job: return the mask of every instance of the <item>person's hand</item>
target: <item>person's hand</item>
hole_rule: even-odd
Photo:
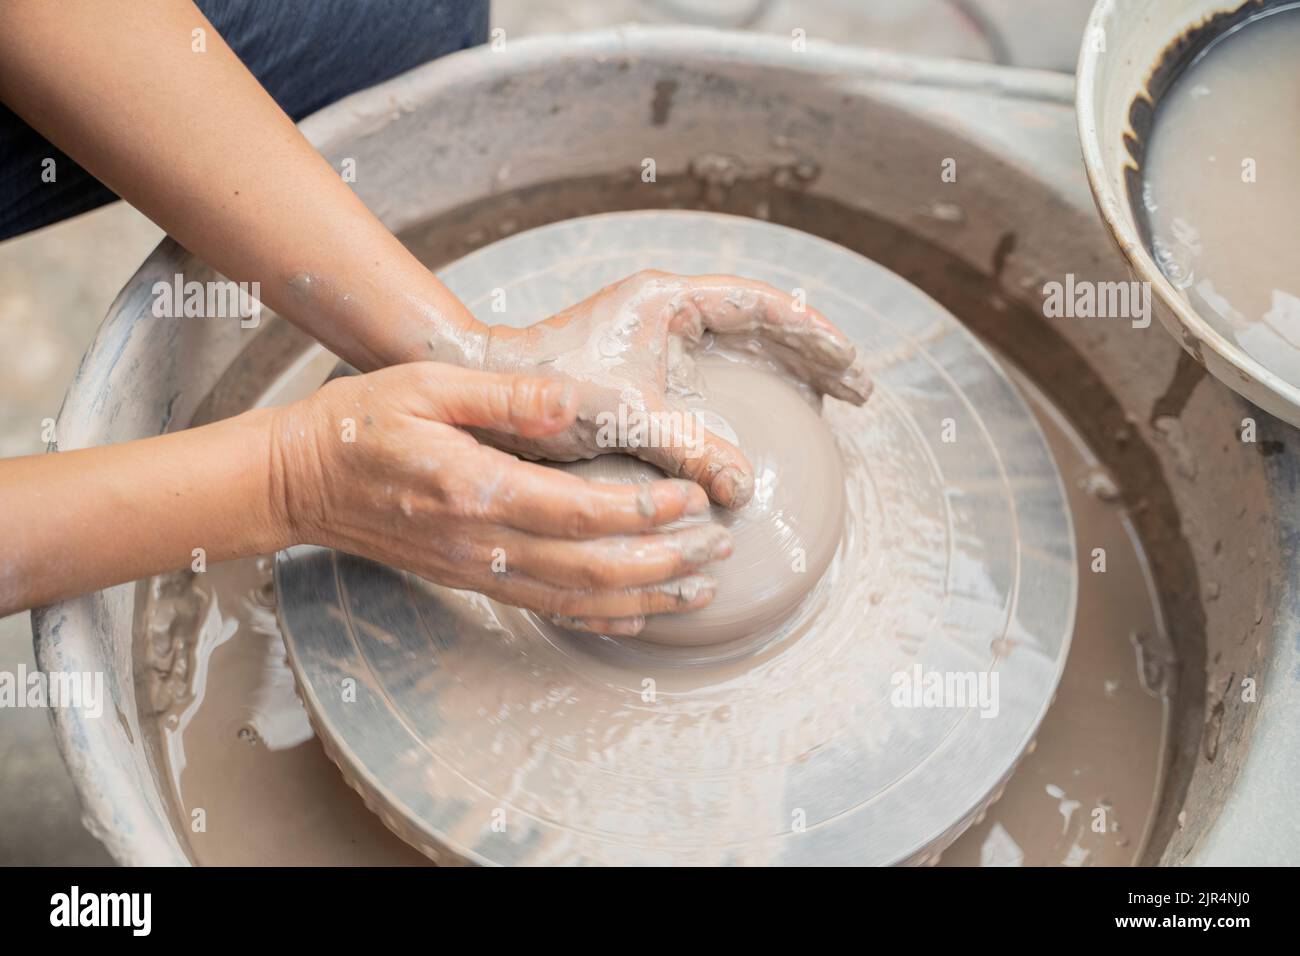
[[[693,364],[691,353],[709,332],[720,345],[764,356],[819,393],[862,405],[872,390],[851,342],[821,314],[766,283],[730,276],[682,276],[644,270],[610,286],[565,311],[525,329],[492,327],[484,364],[489,370],[563,376],[574,385],[578,412],[572,424],[543,435],[490,435],[491,443],[529,457],[571,461],[619,450],[637,456],[671,474],[699,482],[719,504],[735,508],[747,503],[753,492],[753,469],[741,450],[709,430],[680,428],[653,447],[599,447],[600,420],[623,409],[630,414],[656,416],[666,423],[685,421],[673,397],[692,391]]]
[[[711,523],[671,532],[655,529],[682,516],[707,511],[708,499],[698,485],[678,479],[636,485],[600,485],[477,443],[460,425],[536,441],[571,430],[577,407],[572,383],[539,377],[490,373],[430,362],[417,362],[332,381],[308,399],[278,411],[273,422],[273,465],[293,536],[301,542],[329,546],[403,568],[439,584],[481,592],[497,600],[545,614],[572,628],[619,634],[639,633],[647,614],[691,610],[708,604],[716,583],[694,569],[731,554],[731,539],[724,527]]]

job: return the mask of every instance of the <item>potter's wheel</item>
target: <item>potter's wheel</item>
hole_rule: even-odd
[[[276,573],[285,643],[317,731],[343,773],[397,834],[435,858],[497,863],[892,863],[920,859],[951,842],[993,797],[1031,740],[1058,684],[1073,624],[1076,592],[1073,533],[1059,475],[1031,413],[1006,375],[968,332],[931,299],[874,263],[818,238],[757,221],[688,211],[604,214],[548,226],[501,241],[452,264],[441,277],[485,322],[502,321],[490,308],[495,289],[506,289],[513,320],[523,323],[548,315],[643,267],[683,273],[736,273],[807,291],[808,300],[848,334],[867,358],[877,389],[864,409],[828,400],[824,411],[846,464],[846,531],[830,568],[780,631],[727,652],[667,651],[565,631],[528,614],[343,554],[300,547],[281,555]]]

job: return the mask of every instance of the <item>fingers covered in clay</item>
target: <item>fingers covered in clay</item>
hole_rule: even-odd
[[[781,369],[819,394],[862,405],[872,388],[853,343],[822,314],[794,295],[761,281],[725,275],[683,276],[647,269],[606,286],[588,298],[524,330],[492,329],[484,366],[513,373],[559,375],[571,383],[577,409],[573,423],[552,433],[529,435],[485,425],[484,441],[527,458],[575,461],[618,450],[650,462],[671,475],[698,482],[716,503],[733,508],[745,505],[753,495],[753,470],[743,451],[714,433],[706,433],[699,448],[680,441],[641,443],[620,440],[614,447],[601,438],[607,423],[668,410],[681,395],[697,394],[693,370],[698,352],[715,348],[763,367]]]
[[[688,479],[706,489],[710,497],[724,508],[739,508],[749,501],[754,491],[753,467],[741,449],[712,431],[698,424],[699,419],[686,415],[669,413],[669,408],[659,408],[660,420],[664,424],[659,443],[627,449],[628,453],[657,466],[666,473]],[[688,433],[685,428],[689,421],[696,426]]]
[[[709,509],[707,494],[694,482],[672,478],[633,486],[595,483],[479,445],[461,426],[475,425],[523,435],[565,428],[574,418],[570,389],[563,383],[528,376],[488,374],[426,362],[333,381],[309,399],[281,410],[276,430],[284,506],[301,542],[332,546],[411,571],[434,582],[478,591],[545,614],[620,618],[694,608],[711,599],[712,584],[692,574],[699,566],[730,554],[729,534],[713,523],[666,531],[660,526]]]
[[[871,391],[870,381],[856,353],[856,347],[822,313],[789,293],[761,281],[722,275],[680,277],[685,287],[672,301],[675,322],[686,325],[696,321],[704,328],[726,338],[748,337],[753,350],[775,345],[774,356],[793,373],[818,390],[859,405],[865,402]]]
[[[669,479],[634,486],[596,483],[540,465],[520,461],[503,452],[483,448],[478,457],[482,474],[495,479],[480,483],[482,516],[493,522],[537,534],[575,539],[644,532],[687,515],[702,514],[708,510],[708,497],[695,482]]]
[[[514,556],[513,566],[523,573],[542,581],[562,587],[581,589],[608,589],[656,584],[684,575],[708,563],[724,559],[732,553],[732,539],[728,531],[716,522],[669,532],[609,537],[585,541],[549,538],[515,532],[502,534],[500,545],[504,552]]]
[[[607,590],[588,590],[565,588],[522,576],[506,577],[491,583],[483,592],[503,602],[537,612],[562,625],[583,629],[576,623],[583,620],[629,618],[658,614],[686,612],[704,607],[714,599],[717,582],[709,576],[694,574],[647,586]]]
[[[425,403],[420,413],[435,421],[525,437],[535,437],[557,433],[572,423],[577,411],[576,397],[572,382],[562,379],[527,375],[484,372],[434,363],[413,363],[402,367],[410,375],[411,383]]]
[[[646,620],[644,616],[619,618],[567,618],[553,619],[553,622],[572,630],[605,635],[635,637],[645,630]]]

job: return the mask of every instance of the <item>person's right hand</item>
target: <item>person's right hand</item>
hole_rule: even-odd
[[[628,415],[663,415],[668,422],[683,420],[686,413],[678,398],[697,391],[693,355],[707,342],[725,345],[762,363],[777,366],[816,393],[863,405],[873,389],[855,345],[820,312],[796,300],[792,294],[761,281],[728,275],[681,276],[647,268],[610,285],[563,311],[527,327],[492,326],[484,348],[484,367],[490,370],[555,375],[573,382],[579,397],[576,424],[562,432],[524,438],[513,435],[484,436],[496,446],[530,457],[561,461],[589,459],[609,450],[600,445],[601,419],[622,420]],[[736,509],[746,504],[754,493],[754,471],[743,450],[705,427],[700,435],[669,432],[667,440],[621,448],[670,474],[699,482],[721,506]]]
[[[546,378],[486,373],[433,362],[417,362],[332,381],[306,400],[277,411],[273,424],[273,467],[293,536],[300,542],[332,547],[406,569],[434,582],[475,592],[549,616],[570,628],[628,635],[641,631],[645,615],[696,609],[712,601],[716,583],[695,569],[731,554],[731,539],[724,527],[711,523],[671,532],[655,529],[684,515],[705,513],[709,506],[705,492],[694,482],[672,479],[631,486],[598,484],[481,445],[458,425],[533,438],[557,433],[571,426],[578,407],[570,384]]]

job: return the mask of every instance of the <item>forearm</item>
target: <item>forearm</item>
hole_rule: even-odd
[[[212,425],[155,438],[84,450],[0,460],[0,615],[169,570],[191,566],[198,555],[208,562],[274,551],[293,543],[283,503],[285,498],[271,433],[275,410],[257,410]]]
[[[307,141],[189,0],[10,0],[0,35],[0,99],[192,252],[232,280],[260,283],[261,300],[362,370],[403,361],[433,359],[474,366],[480,364],[484,330],[460,302],[391,235]],[[205,51],[192,49],[192,30],[205,30]]]

